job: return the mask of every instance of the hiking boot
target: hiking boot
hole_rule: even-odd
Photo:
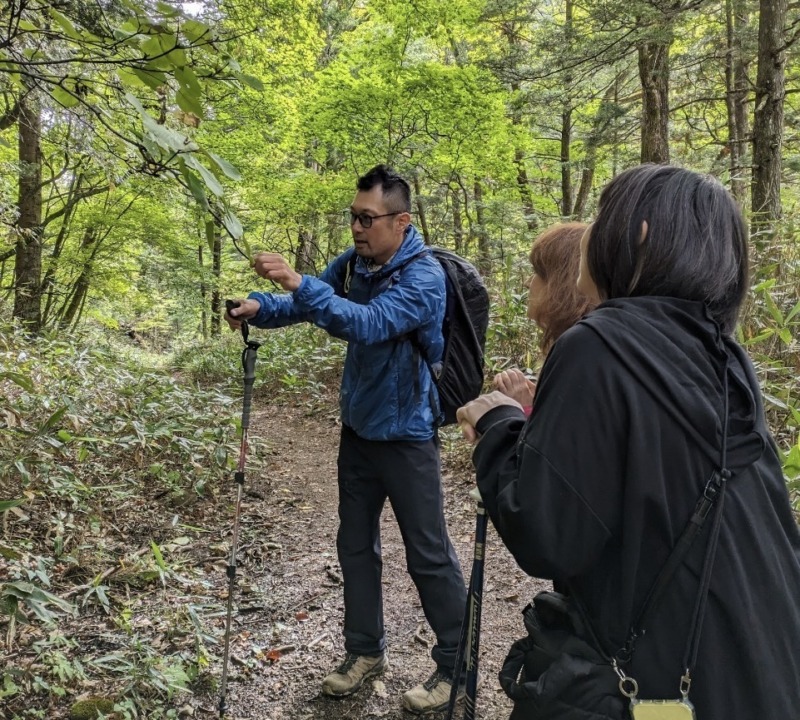
[[[325,677],[322,684],[323,694],[340,697],[349,695],[357,691],[366,679],[378,675],[388,668],[387,654],[385,652],[378,656],[360,656],[348,652],[343,663],[338,666],[335,671]]]
[[[421,715],[446,710],[448,705],[452,686],[452,677],[437,670],[424,682],[416,686],[403,694],[403,705],[406,710],[417,715]],[[463,698],[465,691],[464,684],[458,686],[457,699]]]

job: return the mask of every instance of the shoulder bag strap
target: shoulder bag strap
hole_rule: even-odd
[[[727,441],[729,405],[728,398],[728,359],[726,359],[723,369],[723,397],[722,442],[719,469],[715,470],[711,478],[707,483],[686,526],[652,586],[630,630],[624,647],[617,652],[616,658],[621,664],[630,661],[633,654],[636,640],[645,633],[647,624],[655,612],[671,579],[682,563],[713,508],[717,507],[711,536],[707,547],[698,594],[695,603],[689,640],[684,659],[684,667],[689,668],[695,661],[714,557],[716,550],[722,512],[724,492],[731,474],[727,467]]]

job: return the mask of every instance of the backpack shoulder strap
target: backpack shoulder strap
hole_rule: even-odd
[[[348,259],[345,270],[345,274],[343,282],[343,297],[346,299],[349,293],[353,275],[355,271],[355,266],[358,256],[354,250]]]

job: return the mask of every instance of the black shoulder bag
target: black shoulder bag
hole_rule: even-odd
[[[513,643],[500,673],[500,685],[515,704],[510,720],[544,720],[568,718],[572,720],[594,720],[625,717],[625,704],[632,720],[695,720],[694,708],[689,700],[692,669],[695,665],[721,523],[726,485],[731,476],[727,466],[728,386],[726,361],[723,373],[723,434],[720,465],[706,485],[687,524],[653,584],[629,632],[625,645],[612,658],[603,651],[586,615],[576,598],[548,591],[538,593],[522,613],[528,636]],[[642,636],[674,574],[683,562],[696,537],[716,506],[713,523],[704,561],[685,651],[675,700],[640,700],[637,680],[625,673],[624,667],[631,661],[637,639]]]

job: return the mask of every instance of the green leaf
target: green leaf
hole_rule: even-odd
[[[194,157],[189,155],[185,159],[186,164],[193,169],[197,170],[200,174],[205,184],[212,193],[218,197],[222,197],[224,193],[224,189],[217,179],[214,174]]]
[[[162,47],[162,35],[154,35],[149,37],[141,43],[140,48],[141,52],[145,55],[147,59],[160,58],[167,48]]]
[[[202,96],[203,90],[196,75],[192,69],[188,67],[181,68],[177,68],[174,73],[176,78],[183,88],[185,88],[189,94],[196,96],[198,98]]]
[[[163,556],[159,547],[155,542],[151,540],[151,547],[155,560],[157,564],[160,569],[165,571],[167,570],[167,566],[164,560]]]
[[[69,442],[74,438],[67,430],[60,429],[57,434],[58,439],[65,443]]]
[[[121,83],[126,86],[135,88],[137,89],[143,86],[150,86],[135,72],[126,68],[118,68],[116,72]]]
[[[262,92],[264,89],[264,84],[260,79],[254,76],[239,72],[235,72],[234,75],[239,81],[255,90]]]
[[[774,328],[769,328],[755,336],[745,340],[743,344],[748,346],[751,345],[756,344],[771,337],[775,335],[775,331]]]
[[[20,506],[24,501],[24,497],[19,499],[9,500],[0,500],[0,512],[3,512],[10,509],[10,508]]]
[[[181,26],[181,31],[192,44],[197,44],[201,39],[206,42],[214,39],[214,34],[209,26],[196,20],[190,19],[186,19]]]
[[[785,457],[783,466],[784,474],[791,479],[797,478],[800,474],[800,444],[799,444],[792,447]]]
[[[798,302],[790,311],[786,316],[785,321],[788,324],[800,311],[800,302]]]
[[[166,76],[163,72],[155,70],[141,70],[137,68],[131,68],[130,71],[144,84],[154,90],[157,90],[166,84]]]
[[[158,0],[156,4],[157,10],[163,15],[167,17],[175,17],[180,15],[181,11],[177,8],[161,0]]]
[[[208,156],[222,171],[227,177],[237,181],[241,179],[241,175],[237,168],[223,158],[213,152],[207,151]]]
[[[25,481],[30,481],[31,477],[29,472],[21,460],[15,460],[13,464]]]
[[[71,21],[67,17],[51,6],[47,9],[53,19],[69,37],[75,40],[82,40],[81,34],[77,30]]]
[[[17,372],[2,372],[0,375],[0,379],[7,379],[21,387],[28,392],[34,392],[34,386],[29,377]]]
[[[765,292],[764,297],[768,311],[776,323],[780,326],[784,325],[784,320],[783,315],[777,306],[770,294]]]
[[[14,549],[8,546],[0,545],[0,556],[1,556],[8,560],[19,560],[23,557],[21,553]]]
[[[176,100],[179,106],[184,112],[191,113],[200,118],[203,118],[203,108],[199,99],[188,92],[182,87],[176,95]]]
[[[793,340],[792,334],[789,328],[784,327],[778,333],[780,338],[785,345],[790,346]]]
[[[68,410],[67,406],[62,406],[48,418],[42,426],[41,425],[40,431],[48,430],[53,428],[62,418],[67,411]]]
[[[245,254],[249,255],[249,246],[247,246],[243,239],[243,228],[237,216],[228,208],[222,217],[223,223],[231,236],[237,240],[241,240],[246,246]]]
[[[209,251],[213,253],[216,237],[216,226],[214,220],[210,219],[205,221],[205,232],[207,243],[208,243]]]
[[[199,177],[188,168],[183,158],[179,161],[179,166],[183,177],[186,182],[189,189],[197,202],[204,210],[208,210],[208,202],[203,184]]]
[[[60,86],[54,86],[51,91],[51,95],[56,101],[65,108],[69,108],[73,107],[79,103],[78,98],[72,93]]]

